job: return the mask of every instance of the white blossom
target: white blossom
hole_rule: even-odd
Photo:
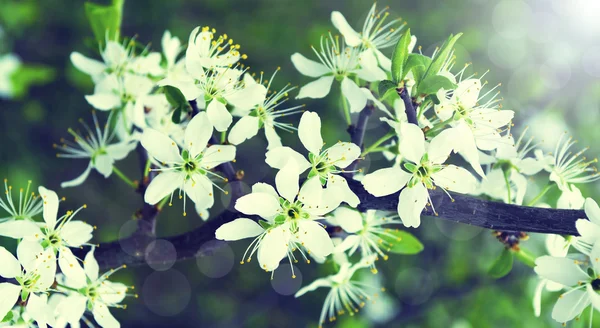
[[[325,214],[336,208],[327,202],[328,197],[324,196],[318,181],[310,180],[306,182],[299,188],[297,168],[295,161],[290,161],[278,172],[275,180],[277,191],[270,185],[263,183],[256,183],[252,188],[252,193],[239,198],[236,202],[235,208],[243,214],[260,216],[263,220],[258,223],[248,218],[240,218],[221,226],[215,233],[217,239],[229,241],[255,237],[244,254],[241,263],[250,262],[256,252],[260,267],[266,271],[273,271],[278,267],[281,260],[287,257],[291,265],[298,258],[293,254],[296,250],[309,263],[308,254],[321,258],[328,256],[333,250],[333,244],[322,224],[316,221],[322,219]]]
[[[94,169],[107,178],[112,174],[114,162],[125,158],[136,146],[137,142],[133,140],[114,142],[115,132],[110,129],[109,125],[111,121],[112,113],[110,114],[106,124],[101,127],[94,111],[92,114],[94,123],[93,128],[89,127],[83,120],[79,120],[84,128],[85,135],[70,128],[67,131],[74,137],[73,142],[62,138],[60,145],[54,144],[54,148],[62,152],[57,154],[57,157],[63,158],[80,159],[89,159],[90,161],[87,167],[80,176],[72,180],[61,183],[61,188],[72,187],[81,185],[87,178],[92,169]]]
[[[14,93],[14,89],[12,77],[21,65],[21,61],[17,55],[13,54],[6,54],[1,56],[0,57],[0,98],[11,98]]]
[[[300,140],[303,145],[309,152],[307,161],[305,157],[288,147],[280,147],[269,150],[266,155],[266,162],[273,168],[280,169],[284,167],[289,160],[294,160],[299,170],[299,174],[303,173],[306,169],[310,169],[308,176],[309,180],[314,179],[320,182],[321,186],[327,186],[333,196],[337,202],[345,202],[354,207],[358,205],[360,201],[353,191],[349,188],[347,180],[339,174],[347,171],[343,170],[360,157],[361,150],[357,145],[347,142],[339,142],[332,146],[323,150],[324,143],[321,134],[321,120],[317,113],[307,111],[302,114],[298,128],[298,133]]]
[[[211,179],[228,180],[210,170],[221,164],[234,160],[236,151],[235,146],[229,145],[214,145],[206,147],[214,129],[205,113],[198,113],[189,123],[186,128],[184,146],[181,152],[176,142],[164,134],[152,129],[146,129],[141,138],[142,145],[154,159],[166,166],[155,170],[161,172],[149,185],[144,196],[145,201],[150,204],[156,204],[168,195],[172,197],[175,190],[180,189],[179,198],[184,198],[184,215],[186,215],[185,208],[185,194],[200,208],[210,208],[214,204],[213,187],[214,183]]]
[[[22,238],[24,232],[37,215],[43,212],[43,204],[41,198],[30,189],[31,185],[31,181],[28,181],[26,189],[20,188],[18,199],[13,199],[12,186],[8,185],[8,180],[4,179],[5,195],[6,201],[0,197],[0,208],[7,212],[8,216],[0,218],[0,236],[3,236],[13,238]]]
[[[445,191],[449,190],[461,193],[469,193],[473,191],[478,181],[465,169],[454,165],[443,164],[449,156],[452,149],[452,141],[446,134],[442,133],[431,140],[431,143],[427,144],[422,131],[419,127],[413,124],[402,123],[399,150],[406,161],[403,165],[406,171],[399,167],[393,167],[381,169],[367,175],[363,178],[362,183],[366,190],[374,196],[379,197],[392,194],[401,190],[398,205],[398,213],[404,225],[408,227],[418,227],[420,223],[420,214],[427,203],[433,205],[429,197],[428,190],[440,187]]]

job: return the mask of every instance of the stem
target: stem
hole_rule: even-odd
[[[350,110],[346,101],[346,100],[342,93],[341,95],[341,99],[344,112],[346,120],[347,125],[350,126],[352,123],[350,112]]]
[[[364,137],[366,130],[367,125],[370,116],[374,110],[374,106],[368,105],[360,112],[356,125],[349,126],[348,131],[351,138],[351,142],[358,146],[361,150],[363,149]],[[348,172],[344,175],[351,178],[360,158],[358,158],[346,168]]]
[[[397,91],[400,97],[403,101],[405,105],[405,112],[407,117],[408,123],[414,124],[418,126],[417,114],[415,108],[414,108],[412,100],[406,88],[398,88]]]
[[[156,205],[157,210],[162,210],[162,209],[167,202],[169,201],[171,196],[170,195],[165,197]]]
[[[364,156],[372,151],[378,147],[384,142],[395,136],[395,131],[391,131],[389,132],[376,141],[364,151],[361,153],[361,157]]]
[[[78,292],[79,294],[79,290],[78,290],[74,288],[70,287],[57,283],[56,285],[59,287],[72,291]]]
[[[221,144],[225,144],[226,140],[226,131],[222,131],[224,132],[221,132],[220,138],[220,142]]]
[[[507,198],[508,196],[507,204],[511,204],[511,198],[512,200],[511,193],[510,182],[508,177],[509,171],[507,170],[505,170],[503,176],[504,174],[504,179],[506,184],[507,190]]]
[[[537,196],[526,205],[528,206],[533,206],[555,185],[548,183]]]
[[[113,172],[122,180],[129,185],[134,188],[137,188],[138,186],[139,185],[130,179],[121,171],[115,166],[113,166]]]
[[[150,169],[151,163],[150,159],[149,158],[146,162],[143,174],[144,179],[145,178],[149,176]]]
[[[536,267],[535,266],[535,257],[528,251],[524,249],[520,248],[519,250],[513,251],[513,253],[517,259],[526,265],[532,268]]]

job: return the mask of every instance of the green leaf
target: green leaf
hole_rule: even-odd
[[[8,322],[12,320],[14,315],[12,311],[9,311],[5,316],[0,322],[5,323],[3,322]]]
[[[418,94],[422,94],[426,95],[435,94],[442,88],[446,90],[454,89],[458,86],[446,77],[441,75],[433,75],[426,78],[419,84],[418,89]]]
[[[504,248],[502,252],[499,256],[494,262],[488,271],[488,274],[494,278],[498,279],[505,276],[512,270],[513,262],[513,253],[508,249]]]
[[[26,96],[30,87],[34,85],[42,85],[52,81],[56,76],[54,68],[42,65],[22,64],[24,65],[19,66],[17,70],[13,72],[10,78],[13,90],[13,97],[18,98]]]
[[[182,123],[181,122],[182,107],[176,107],[172,114],[171,119],[172,122],[176,124]]]
[[[430,65],[432,61],[432,59],[426,56],[419,54],[412,54],[412,53],[408,55],[408,58],[403,70],[403,78],[412,70],[416,84],[419,84],[421,81],[425,72]]]
[[[164,86],[163,89],[166,97],[170,105],[174,107],[174,111],[171,118],[174,124],[179,124],[181,121],[181,116],[183,111],[188,112],[190,107],[189,103],[185,97],[179,89],[175,87],[169,86]]]
[[[393,82],[388,80],[384,80],[380,82],[378,87],[378,91],[381,98],[384,98],[385,94],[390,90],[394,89],[395,90],[397,86],[398,85]]]
[[[408,57],[408,47],[411,40],[410,29],[407,29],[399,40],[394,50],[392,57],[392,65],[391,69],[392,75],[392,80],[397,84],[402,80],[403,74],[403,69],[407,61]]]
[[[88,2],[85,3],[85,11],[91,27],[97,41],[102,45],[107,36],[109,40],[118,40],[120,32],[124,0],[112,0],[111,5],[107,6],[99,5],[94,3]]]
[[[21,292],[21,300],[22,302],[26,302],[29,296],[29,291],[28,291],[24,289]]]
[[[407,231],[399,230],[388,231],[387,234],[392,236],[381,236],[381,238],[391,245],[389,251],[393,253],[400,254],[412,255],[420,253],[424,248],[423,244],[414,236]]]
[[[270,228],[271,226],[272,225],[267,222],[268,221],[263,220],[259,220],[258,222],[261,227],[266,230]]]
[[[437,52],[423,78],[427,78],[428,76],[437,75],[451,53],[456,42],[460,37],[463,33],[460,33],[456,35],[451,35],[448,39]]]

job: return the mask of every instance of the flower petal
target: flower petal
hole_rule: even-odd
[[[468,171],[463,168],[453,165],[449,165],[440,171],[436,173],[432,174],[433,179],[435,184],[442,187],[442,188],[460,193],[467,194],[473,192],[477,186],[477,179]]]
[[[457,87],[453,94],[453,99],[457,99],[463,107],[468,108],[472,108],[476,106],[479,95],[481,88],[481,81],[478,79],[468,79],[460,82]]]
[[[425,152],[425,141],[424,135],[422,131],[417,125],[404,122],[401,125],[401,133],[399,146],[399,150],[402,156],[414,163],[420,163],[420,161]]]
[[[319,206],[321,203],[323,195],[323,188],[320,181],[320,177],[317,175],[310,178],[304,182],[299,192],[298,199],[299,200],[310,208]]]
[[[323,140],[321,134],[321,121],[319,115],[314,112],[307,111],[302,114],[298,128],[298,135],[302,143],[307,150],[315,155],[319,155],[320,151],[323,146]]]
[[[293,296],[297,298],[305,294],[305,293],[313,291],[321,287],[331,287],[332,285],[331,281],[329,279],[325,278],[321,278],[314,281],[310,284],[300,289],[300,290]]]
[[[344,16],[338,11],[333,11],[331,14],[331,21],[334,26],[344,37],[346,44],[353,47],[360,45],[362,43],[362,39],[358,33],[350,26]]]
[[[233,119],[232,116],[227,109],[225,105],[220,102],[216,100],[212,100],[209,104],[207,108],[206,112],[210,121],[214,126],[217,131],[221,132],[226,131],[231,124]]]
[[[97,171],[101,174],[106,178],[108,178],[111,174],[113,170],[113,166],[114,160],[107,154],[100,154],[94,158],[94,165]]]
[[[106,66],[103,62],[83,56],[81,53],[75,52],[70,53],[70,59],[73,64],[78,70],[87,74],[94,77],[103,73],[106,68]]]
[[[289,201],[293,203],[295,200],[299,190],[299,183],[298,181],[299,177],[297,165],[294,161],[289,161],[276,175],[275,180],[277,189],[279,194],[283,197]]]
[[[197,206],[201,208],[211,208],[214,204],[213,184],[206,176],[200,175],[186,181],[184,186],[184,190],[186,194],[195,204]]]
[[[98,324],[104,328],[120,328],[120,324],[114,317],[110,312],[106,304],[99,302],[95,302],[92,311],[93,316],[95,320]]]
[[[582,313],[584,309],[588,307],[590,303],[589,294],[585,291],[578,290],[574,290],[561,295],[558,299],[553,309],[552,314],[552,318],[557,321],[564,323],[573,319]]]
[[[224,224],[216,230],[215,235],[216,239],[229,241],[233,241],[257,236],[264,232],[263,228],[253,220],[246,218],[240,218],[231,222]]]
[[[281,139],[273,126],[269,124],[265,124],[264,127],[265,136],[267,140],[268,143],[267,150],[270,150],[282,146]]]
[[[318,257],[325,257],[329,255],[333,252],[333,244],[326,230],[318,222],[307,220],[298,221],[298,229],[297,237],[308,251]]]
[[[256,106],[265,102],[267,94],[267,88],[261,84],[254,84],[245,87],[245,88],[230,95],[226,97],[227,102],[234,106],[239,110],[248,111],[252,109]]]
[[[235,209],[247,215],[258,215],[266,219],[270,218],[278,213],[281,207],[279,202],[278,197],[266,192],[257,192],[253,190],[253,192],[239,198],[236,202]]]
[[[204,155],[201,162],[202,167],[207,169],[211,169],[219,165],[224,163],[234,161],[236,154],[236,147],[232,145],[214,145],[209,147],[205,150]]]
[[[177,145],[173,140],[163,133],[153,129],[145,129],[140,140],[143,147],[147,150],[150,155],[159,161],[166,164],[177,163],[182,163],[183,161],[180,155],[179,149]]]
[[[561,257],[541,256],[536,259],[534,271],[540,276],[551,281],[567,286],[576,286],[578,283],[588,281],[589,277],[575,262],[575,260],[567,258]]]
[[[55,228],[58,213],[59,199],[57,195],[54,191],[47,189],[42,186],[41,185],[38,189],[40,196],[43,200],[43,215],[45,223],[48,228]]]
[[[86,275],[84,270],[81,266],[76,258],[68,247],[61,247],[59,251],[58,263],[61,271],[73,286],[71,287],[80,288],[86,286]]]
[[[398,191],[404,187],[410,179],[412,175],[404,171],[398,167],[391,167],[378,170],[365,176],[361,182],[366,190],[371,194],[377,197],[380,197],[392,194]]]
[[[352,207],[356,207],[360,202],[358,196],[352,191],[348,185],[346,178],[342,176],[332,174],[328,176],[327,186],[327,190],[330,191],[325,193],[327,197],[332,197],[336,200],[332,200],[332,204],[338,204],[342,202],[345,202]]]
[[[38,240],[27,240],[27,239],[20,242],[17,248],[17,257],[21,265],[25,270],[29,272],[34,270],[38,264],[39,260],[38,259],[44,251]]]
[[[596,202],[592,199],[590,198],[586,198],[584,207],[585,213],[588,219],[595,224],[599,226],[600,226],[600,208]]]
[[[279,266],[279,262],[284,258],[288,250],[289,230],[284,231],[285,224],[267,231],[260,243],[257,256],[261,268],[266,271],[273,271]]]
[[[0,263],[3,263],[0,267],[0,276],[4,277],[9,279],[18,276],[21,272],[21,266],[18,260],[7,250],[3,247],[0,247]]]
[[[341,89],[342,93],[347,100],[350,105],[350,113],[357,113],[361,111],[366,106],[367,102],[367,96],[362,92],[357,84],[353,81],[346,77],[341,81]]]
[[[137,142],[127,141],[126,142],[122,142],[114,144],[109,145],[106,147],[106,151],[110,157],[114,160],[121,160],[125,158],[128,154],[136,148],[137,144]]]
[[[291,60],[296,69],[302,74],[306,76],[313,77],[319,77],[331,71],[324,65],[318,62],[308,59],[299,53],[295,53],[291,56]]]
[[[93,226],[82,221],[72,220],[66,223],[60,231],[60,235],[64,242],[70,247],[78,247],[88,242],[92,238]]]
[[[266,163],[273,168],[278,169],[282,169],[291,159],[295,162],[299,170],[298,174],[302,173],[311,166],[310,162],[301,154],[297,152],[291,148],[286,146],[282,146],[271,149],[266,153]]]
[[[187,150],[188,150],[191,157],[195,157],[206,148],[208,142],[212,135],[213,131],[213,127],[206,113],[202,112],[194,116],[187,126],[185,132],[185,139],[184,143]]]
[[[4,318],[6,315],[13,307],[20,296],[21,290],[21,285],[15,285],[11,283],[0,283],[0,317]]]
[[[0,224],[0,236],[8,237],[10,238],[19,239],[23,238],[27,236],[31,236],[37,233],[40,233],[40,228],[34,223],[28,220],[10,220]]]
[[[420,217],[423,210],[428,199],[428,191],[422,183],[417,183],[414,187],[403,189],[400,194],[398,206],[398,213],[403,223],[407,227],[413,227],[417,228],[420,224]]]
[[[341,168],[345,168],[360,157],[361,151],[360,147],[353,143],[345,142],[339,142],[327,149],[327,157],[329,161],[333,162],[335,166]]]
[[[355,233],[363,229],[363,218],[360,212],[344,207],[338,207],[333,213],[334,216],[337,223],[345,232],[350,233]]]
[[[184,176],[179,172],[173,172],[167,171],[159,174],[153,179],[148,187],[145,192],[144,197],[145,202],[152,205],[156,204],[165,197],[170,194],[178,188],[183,185],[184,180]]]
[[[91,160],[89,164],[82,174],[78,177],[72,180],[66,181],[61,183],[61,187],[64,188],[73,187],[81,185],[87,178],[93,166]]]
[[[85,98],[90,105],[95,108],[99,110],[110,110],[118,107],[122,104],[120,96],[116,94],[110,93],[99,93],[91,95],[86,95]]]
[[[309,98],[318,99],[323,98],[329,94],[334,78],[334,76],[324,76],[320,78],[307,84],[300,89],[296,99]]]
[[[98,279],[99,275],[99,265],[94,255],[95,248],[91,247],[93,248],[86,254],[84,261],[84,270],[87,276],[91,281],[95,281]]]
[[[253,137],[258,133],[259,125],[259,121],[258,117],[250,116],[244,116],[232,127],[229,133],[228,138],[229,142],[234,145],[238,145],[247,140]]]

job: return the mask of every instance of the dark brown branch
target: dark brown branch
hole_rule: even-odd
[[[407,121],[410,123],[418,125],[417,115],[416,108],[406,88],[398,88],[397,90],[398,94],[403,101],[405,106],[405,112],[407,117]]]
[[[438,189],[430,192],[431,198],[438,215],[434,215],[431,207],[426,208],[423,215],[484,228],[498,230],[536,232],[569,235],[577,235],[575,224],[576,219],[585,218],[585,213],[580,210],[561,210],[520,206],[484,200],[465,195],[453,194],[454,202],[442,191]],[[206,242],[213,240],[216,229],[223,224],[242,216],[247,217],[235,211],[227,210],[220,215],[210,220],[199,228],[180,235],[164,238],[173,244],[177,251],[177,259],[182,260],[205,254],[211,249],[203,247]],[[96,257],[103,268],[117,267],[123,264],[132,265],[138,265],[146,263],[144,257],[145,249],[154,238],[131,238],[110,243],[101,244],[96,251]],[[371,195],[364,189],[360,183],[353,180],[348,180],[351,189],[356,193],[360,200],[359,210],[373,209],[393,211],[397,210],[399,193],[379,198]],[[158,255],[153,257],[152,261],[160,262],[164,260]],[[75,254],[82,258],[84,250]]]
[[[157,173],[155,172],[146,172],[146,167],[149,156],[147,152],[140,143],[136,146],[136,151],[138,154],[139,164],[141,175],[141,179],[139,183],[137,191],[142,196],[143,208],[137,213],[138,221],[138,229],[135,234],[153,236],[156,234],[156,220],[159,212],[156,206],[154,205],[147,204],[143,199],[146,189]]]
[[[374,108],[372,105],[367,105],[360,113],[356,125],[352,125],[348,127],[348,132],[351,137],[351,142],[359,146],[362,152],[364,145],[364,137],[369,118],[373,112]],[[347,171],[354,171],[360,159],[357,159],[346,168]],[[346,173],[345,176],[351,178],[354,173]]]

